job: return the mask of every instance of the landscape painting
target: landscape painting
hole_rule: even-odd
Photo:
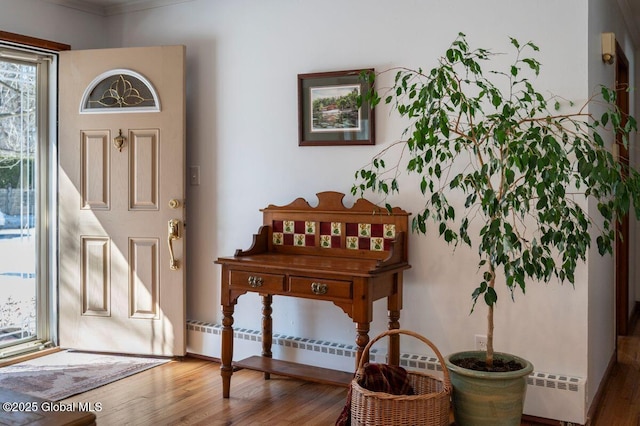
[[[369,102],[363,97],[372,89],[374,70],[371,68],[367,69],[298,74],[298,116],[299,146],[365,145],[375,145],[375,114]]]
[[[324,132],[334,132],[338,131],[347,132],[359,132],[361,129],[360,125],[361,121],[357,100],[360,95],[360,84],[353,85],[326,86],[320,87],[310,87],[311,117],[311,133]]]

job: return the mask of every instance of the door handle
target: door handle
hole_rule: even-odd
[[[170,270],[177,270],[180,268],[179,261],[175,258],[173,250],[173,241],[181,238],[180,227],[180,221],[177,219],[172,219],[168,221],[168,243],[170,258]]]

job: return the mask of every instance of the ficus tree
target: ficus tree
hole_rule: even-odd
[[[480,300],[488,308],[486,366],[493,366],[494,310],[502,287],[513,297],[518,288],[524,293],[528,282],[534,280],[547,282],[554,278],[574,284],[576,266],[586,259],[594,235],[600,255],[613,252],[617,219],[634,210],[636,217],[640,216],[640,173],[617,159],[613,146],[617,137],[619,142],[627,146],[630,133],[636,131],[636,121],[616,108],[616,89],[603,87],[582,105],[575,105],[556,96],[546,96],[534,85],[542,64],[535,58],[538,47],[532,42],[522,43],[511,37],[513,53],[504,69],[496,69],[495,53],[488,49],[471,47],[461,32],[432,70],[398,68],[382,71],[396,73],[392,85],[384,90],[373,87],[381,73],[362,73],[372,89],[361,97],[374,107],[384,100],[405,122],[404,131],[400,139],[373,157],[369,163],[357,171],[352,193],[379,192],[386,196],[401,191],[399,178],[404,171],[418,176],[419,192],[426,202],[412,220],[412,229],[419,234],[434,232],[451,245],[465,244],[478,250],[479,279],[471,295],[471,312]],[[587,200],[591,196],[596,202],[598,213],[589,210]]]

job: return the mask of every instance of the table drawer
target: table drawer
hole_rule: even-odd
[[[284,275],[271,274],[249,271],[236,271],[232,270],[230,273],[230,286],[235,287],[240,287],[262,292],[275,291],[280,292],[284,291]]]
[[[290,278],[290,293],[295,294],[319,297],[325,299],[339,298],[342,299],[352,299],[352,282],[348,281],[331,280],[302,277],[294,277],[296,276]]]

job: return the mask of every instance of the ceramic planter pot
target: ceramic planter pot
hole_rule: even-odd
[[[453,405],[455,421],[457,426],[519,426],[522,414],[527,383],[526,382],[527,377],[533,370],[533,365],[528,361],[512,355],[503,353],[495,353],[494,359],[515,360],[526,366],[521,370],[510,372],[485,372],[472,370],[456,366],[452,361],[466,357],[485,358],[485,351],[468,351],[455,353],[445,357],[445,363],[449,371],[451,382],[453,386]]]

